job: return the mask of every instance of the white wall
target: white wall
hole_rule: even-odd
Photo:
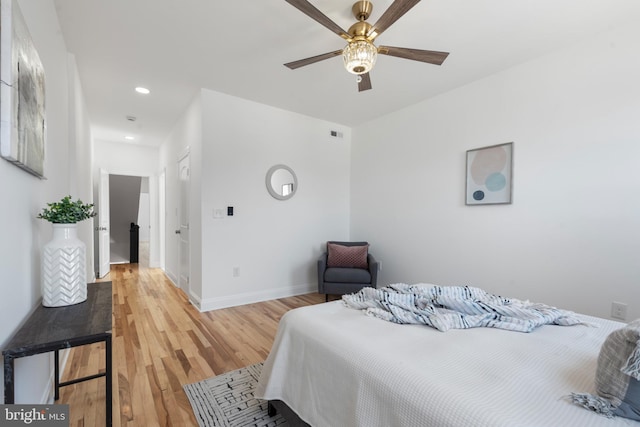
[[[27,316],[40,302],[40,252],[43,245],[52,238],[51,225],[35,218],[47,202],[55,201],[68,194],[91,198],[90,192],[84,184],[91,180],[84,163],[90,155],[90,148],[86,146],[89,134],[80,87],[72,58],[68,56],[58,23],[52,0],[43,0],[37,2],[23,1],[18,2],[45,70],[46,86],[46,151],[45,170],[46,180],[40,180],[0,158],[0,193],[4,205],[0,212],[1,236],[0,245],[0,348],[4,345]],[[43,403],[50,400],[53,375],[51,355],[45,354],[17,360],[15,365],[16,403]],[[92,246],[91,233],[85,234],[85,227],[91,227],[89,220],[81,223],[80,236],[88,247]],[[0,396],[4,392],[0,384]]]
[[[203,91],[203,127],[201,212],[202,216],[202,308],[209,309],[309,292],[317,289],[316,261],[326,240],[348,238],[350,147],[350,130],[335,124],[211,91]],[[283,201],[272,198],[266,190],[266,173],[274,164],[286,164],[294,170],[298,179],[298,189],[293,198]],[[213,209],[223,209],[226,215],[227,206],[234,206],[234,217],[213,218]],[[331,129],[344,133],[343,140],[330,137]],[[234,268],[239,268],[239,276],[233,277]]]
[[[94,171],[100,168],[107,170],[109,174],[136,176],[150,176],[157,175],[160,152],[158,148],[150,146],[127,143],[121,143],[96,140],[94,143]]]
[[[93,149],[92,138],[87,110],[84,101],[82,90],[74,56],[68,53],[68,61],[69,101],[69,144],[70,166],[71,170],[69,174],[69,193],[75,199],[80,199],[85,203],[93,203],[93,186],[91,180],[85,177],[91,177],[91,171],[93,159]],[[94,261],[94,219],[78,223],[78,236],[86,245],[86,270],[89,282],[93,282],[95,278]],[[75,179],[80,176],[86,179]]]
[[[350,130],[334,124],[204,89],[177,126],[172,137],[163,147],[163,161],[167,171],[167,202],[169,217],[167,221],[167,269],[173,277],[177,275],[177,240],[170,237],[175,226],[177,203],[177,186],[176,165],[178,154],[188,145],[191,151],[191,299],[202,311],[313,291],[316,287],[315,262],[326,240],[348,238],[349,192]],[[275,200],[267,192],[265,180],[268,169],[279,162],[288,165],[296,172],[299,184],[297,194],[288,201]],[[331,129],[343,132],[343,140],[330,137]],[[213,209],[223,209],[224,218],[214,219]],[[227,206],[234,206],[234,217],[226,216]],[[192,128],[200,122],[201,134]],[[233,275],[234,267],[240,271],[237,277]]]
[[[609,317],[612,300],[629,304],[629,319],[640,318],[640,263],[637,258],[640,251],[640,119],[640,28],[626,27],[492,76],[356,128],[353,137],[351,238],[370,240],[372,250],[383,263],[380,284],[425,282],[447,285],[472,284],[503,295],[539,301],[598,316]],[[514,141],[514,197],[512,205],[464,206],[465,150]]]

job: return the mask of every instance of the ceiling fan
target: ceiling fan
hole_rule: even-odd
[[[347,41],[347,46],[343,49],[283,64],[291,69],[295,69],[337,56],[342,55],[346,70],[358,76],[358,91],[364,91],[372,88],[369,73],[376,62],[377,54],[381,54],[439,65],[443,63],[449,53],[444,52],[385,46],[376,46],[372,43],[376,38],[419,2],[421,0],[395,0],[373,26],[366,21],[371,13],[373,6],[370,1],[360,0],[355,3],[352,8],[353,14],[358,21],[345,31],[306,0],[285,0],[290,4]]]

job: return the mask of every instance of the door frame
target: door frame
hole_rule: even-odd
[[[160,255],[159,253],[160,268],[166,272],[166,220],[167,216],[166,205],[166,170],[164,167],[158,177],[158,211],[159,249]]]
[[[96,278],[103,278],[110,272],[110,216],[109,211],[110,207],[109,188],[109,172],[105,169],[99,167],[98,186],[98,214],[95,229],[97,237],[97,254],[96,273]]]

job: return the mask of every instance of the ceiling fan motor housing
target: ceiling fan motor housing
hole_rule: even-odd
[[[352,39],[361,38],[366,38],[369,31],[372,26],[368,23],[364,21],[359,21],[351,26],[348,31],[348,32]]]

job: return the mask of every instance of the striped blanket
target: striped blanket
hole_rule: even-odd
[[[490,294],[479,288],[464,286],[447,287],[422,284],[411,285],[405,284],[394,284],[380,289],[364,288],[359,292],[343,296],[342,300],[347,307],[362,310],[368,315],[399,324],[423,324],[444,331],[451,329],[461,329],[477,327],[490,327],[522,332],[530,332],[539,326],[549,324],[568,326],[584,323],[572,312],[558,309],[547,305],[498,296]]]

